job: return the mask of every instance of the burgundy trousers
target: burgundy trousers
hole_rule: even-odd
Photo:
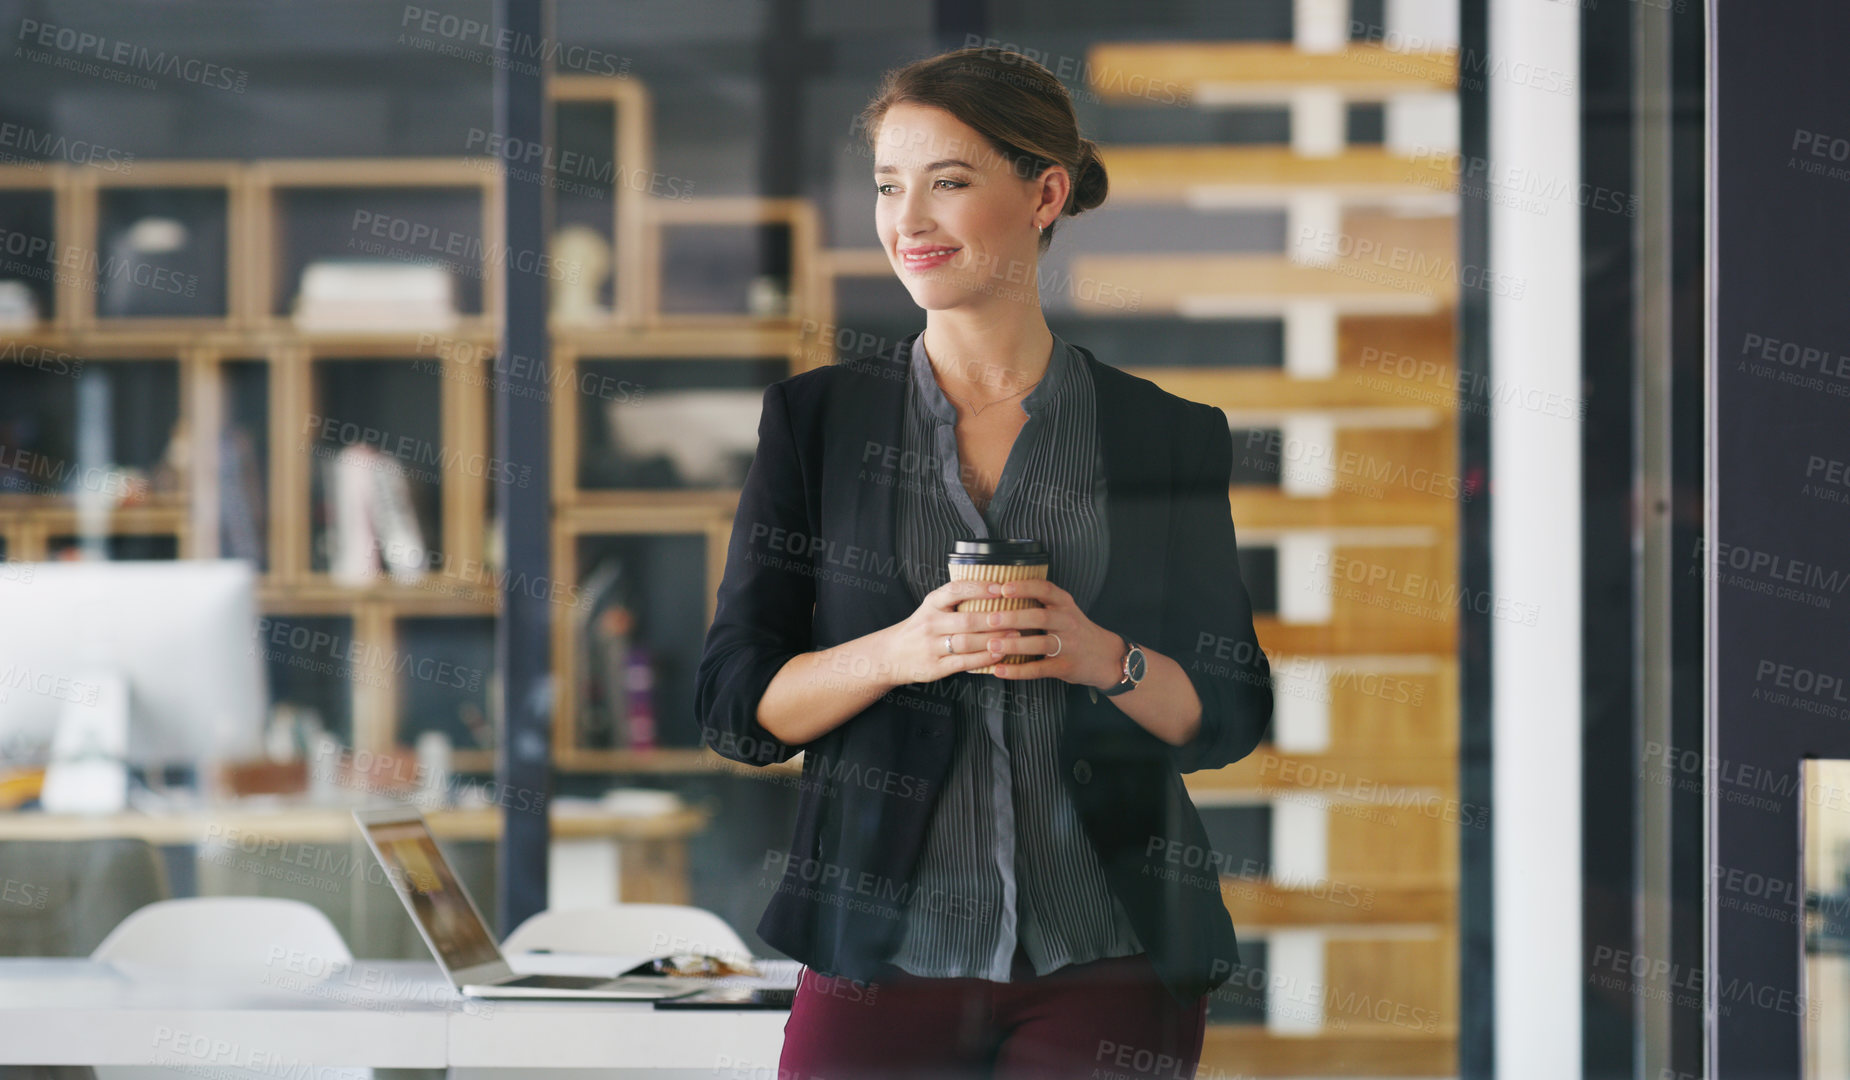
[[[1037,978],[1019,949],[1010,983],[973,978],[922,978],[886,965],[883,976],[865,984],[804,969],[786,1031],[777,1080],[948,1080],[981,1077],[1002,1080],[1194,1080],[1203,1041],[1208,998],[1183,1007],[1164,988],[1146,954],[1073,964]]]

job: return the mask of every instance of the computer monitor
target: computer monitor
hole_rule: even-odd
[[[19,765],[48,762],[59,723],[85,720],[86,710],[107,709],[125,689],[128,729],[123,760],[141,766],[191,765],[259,756],[268,695],[266,673],[259,647],[254,568],[237,560],[0,562],[0,758]]]

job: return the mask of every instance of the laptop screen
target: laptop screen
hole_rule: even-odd
[[[402,883],[413,912],[448,971],[454,972],[502,960],[499,951],[422,820],[374,822],[365,826],[376,846],[387,873]]]

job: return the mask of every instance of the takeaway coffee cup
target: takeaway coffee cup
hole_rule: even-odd
[[[952,581],[969,580],[1000,583],[1028,579],[1043,579],[1047,577],[1050,557],[1045,545],[1034,539],[1011,538],[988,540],[957,540],[949,557],[949,576]],[[961,602],[956,609],[961,612],[984,612],[1027,609],[1041,606],[1037,600],[1015,597],[982,597]],[[1021,654],[1009,654],[1002,659],[1004,663],[1024,663],[1036,658]],[[975,674],[991,674],[993,664],[970,670]],[[1041,633],[1037,630],[1022,630],[1024,635]]]

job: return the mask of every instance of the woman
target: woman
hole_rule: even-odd
[[[806,752],[793,848],[770,859],[777,890],[758,929],[765,940],[807,965],[787,1030],[779,1076],[1193,1076],[1202,1041],[1207,994],[1240,964],[1212,850],[1179,774],[1242,759],[1262,740],[1273,708],[1269,672],[1238,570],[1228,498],[1232,445],[1224,413],[1165,393],[1051,334],[1040,310],[1035,270],[1060,218],[1100,205],[1108,183],[1094,143],[1080,137],[1067,91],[1045,68],[1014,52],[964,48],[893,71],[862,115],[873,152],[877,232],[897,274],[926,314],[924,330],[893,349],[785,379],[766,390],[757,452],[743,489],[696,692],[706,743],[731,760],[766,765]],[[949,582],[946,557],[956,539],[1037,538],[1052,551],[1047,581]],[[993,595],[1038,600],[1030,610],[959,614],[961,601]]]

